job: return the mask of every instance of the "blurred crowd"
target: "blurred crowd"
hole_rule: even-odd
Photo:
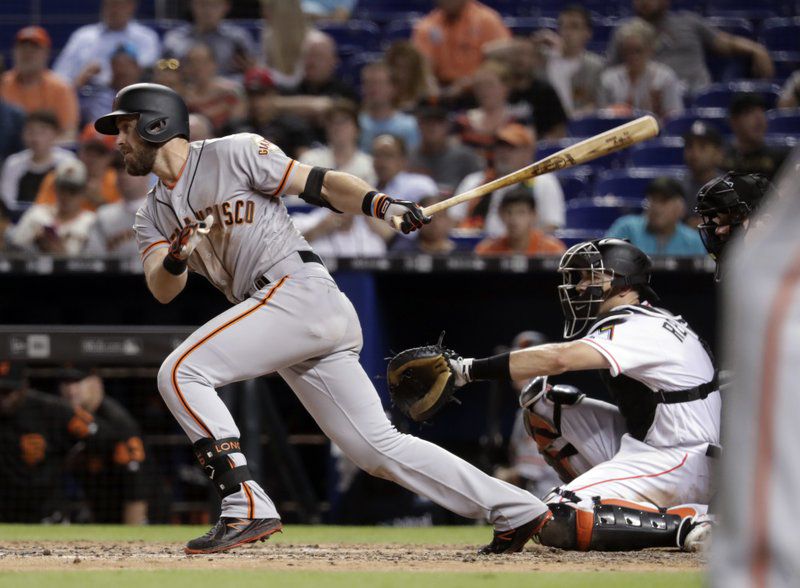
[[[606,235],[627,238],[651,255],[704,255],[692,209],[698,188],[725,170],[760,172],[772,178],[788,154],[793,116],[800,100],[800,71],[789,77],[778,93],[775,65],[768,48],[749,37],[721,30],[697,13],[672,10],[669,0],[631,0],[629,17],[618,19],[603,52],[593,40],[597,16],[579,4],[563,6],[551,26],[528,31],[478,0],[431,0],[428,11],[409,22],[407,34],[363,44],[382,47],[381,52],[344,50],[337,32],[355,30],[356,0],[262,0],[256,28],[227,18],[233,6],[229,0],[190,0],[190,21],[157,30],[136,20],[137,0],[102,0],[99,21],[77,28],[57,55],[47,28],[27,25],[16,32],[10,62],[0,81],[0,250],[63,255],[108,255],[136,259],[132,220],[155,178],[129,176],[121,167],[113,139],[95,133],[92,120],[111,109],[116,91],[134,82],[151,81],[172,87],[184,97],[191,111],[191,140],[200,141],[238,132],[259,133],[301,162],[351,172],[392,196],[429,205],[520,168],[575,141],[649,111],[661,120],[665,137],[650,147],[562,173],[545,175],[442,213],[412,238],[399,237],[374,220],[307,208],[301,200],[285,199],[299,229],[321,255],[372,256],[394,252],[554,255],[575,241]],[[707,64],[739,71],[741,79],[726,89],[716,108],[707,108],[717,75]]]

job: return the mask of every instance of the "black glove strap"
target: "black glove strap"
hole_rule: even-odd
[[[388,206],[394,202],[394,199],[378,191],[369,191],[364,197],[362,201],[362,211],[365,215],[383,219]]]
[[[168,253],[165,257],[162,264],[164,269],[169,273],[176,276],[183,274],[187,269],[187,260],[181,260]]]

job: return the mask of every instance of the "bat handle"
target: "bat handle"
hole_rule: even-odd
[[[391,227],[399,232],[401,230],[402,218],[401,216],[392,216],[388,221]],[[422,208],[422,211],[425,216],[429,216],[435,212],[436,212],[442,207],[437,207],[438,202],[430,206]]]

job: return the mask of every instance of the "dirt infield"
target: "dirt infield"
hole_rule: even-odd
[[[304,545],[272,542],[241,547],[230,553],[207,556],[185,556],[181,545],[144,542],[87,542],[17,541],[0,543],[0,571],[48,571],[128,569],[175,570],[231,569],[242,570],[435,571],[459,572],[592,571],[640,572],[645,571],[699,571],[705,563],[700,555],[682,553],[673,549],[654,549],[637,552],[611,553],[574,553],[532,545],[524,553],[505,556],[477,556],[473,546],[376,544],[314,544]]]

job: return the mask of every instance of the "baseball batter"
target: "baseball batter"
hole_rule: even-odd
[[[576,244],[563,255],[559,269],[565,282],[558,288],[565,317],[565,337],[576,341],[533,347],[485,359],[450,358],[459,385],[477,379],[536,379],[521,395],[528,430],[565,483],[544,498],[554,515],[537,537],[543,544],[568,549],[613,550],[675,545],[691,549],[708,526],[703,516],[712,496],[711,467],[718,454],[721,402],[714,364],[704,344],[682,318],[650,304],[658,299],[649,285],[650,258],[628,242],[615,238]],[[571,386],[549,386],[546,377],[570,371],[599,369],[615,405],[590,399]]]
[[[188,269],[204,276],[227,296],[234,306],[198,329],[162,363],[157,384],[166,403],[191,440],[198,460],[223,498],[219,522],[205,535],[187,543],[187,553],[213,553],[267,537],[281,529],[280,517],[272,501],[251,475],[240,449],[238,428],[214,389],[229,383],[276,372],[284,378],[325,433],[360,467],[375,475],[392,480],[461,515],[491,521],[496,535],[483,552],[494,553],[519,550],[549,516],[548,507],[529,493],[491,477],[433,444],[399,433],[387,419],[373,385],[358,362],[362,339],[357,314],[318,258],[292,224],[279,196],[293,193],[311,203],[344,212],[382,218],[403,217],[403,232],[413,231],[429,220],[415,203],[393,200],[351,175],[298,164],[265,138],[250,133],[193,143],[188,143],[188,115],[183,100],[167,87],[137,83],[118,92],[113,112],[95,121],[98,132],[115,135],[128,172],[134,176],[154,172],[160,179],[137,214],[135,228],[148,288],[161,303],[168,303],[185,288]]]

